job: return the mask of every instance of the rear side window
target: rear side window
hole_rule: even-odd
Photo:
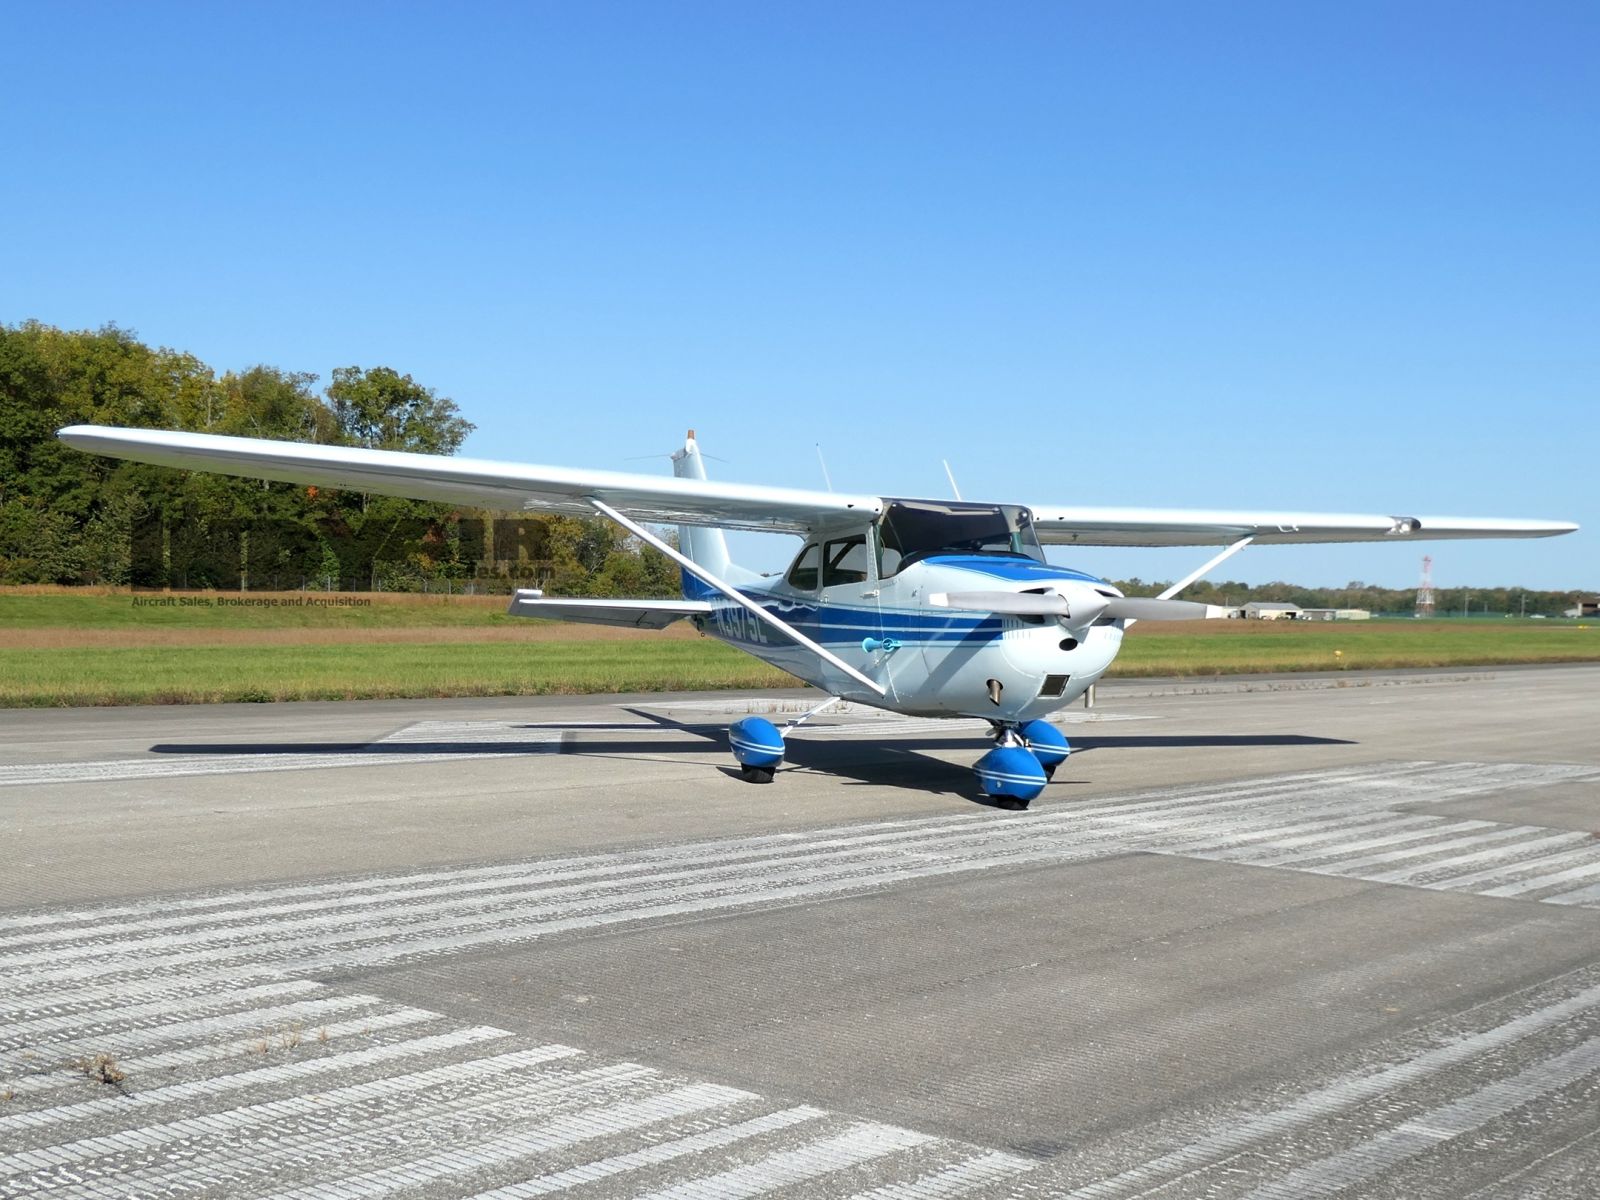
[[[823,586],[827,587],[864,582],[868,580],[869,558],[866,536],[863,534],[826,543],[824,555]]]
[[[818,544],[810,544],[805,547],[797,557],[787,576],[788,583],[797,590],[816,591],[819,581],[820,548]]]

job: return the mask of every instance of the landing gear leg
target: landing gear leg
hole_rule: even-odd
[[[785,737],[792,731],[813,717],[841,702],[842,697],[834,696],[817,705],[785,724],[779,735]]]

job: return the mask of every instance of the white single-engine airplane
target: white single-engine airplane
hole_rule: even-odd
[[[1171,598],[1246,545],[1552,536],[1578,528],[1565,522],[1346,514],[1067,507],[895,498],[709,482],[693,431],[674,458],[674,478],[167,431],[72,425],[57,436],[77,449],[154,464],[495,509],[606,517],[680,565],[683,596],[657,600],[557,599],[522,590],[509,608],[513,615],[657,629],[681,619],[821,689],[831,698],[785,728],[842,699],[914,716],[983,718],[991,723],[995,745],[974,766],[982,791],[1004,807],[1026,808],[1071,750],[1047,715],[1077,699],[1105,673],[1132,621],[1223,617],[1221,608]],[[1042,546],[1223,546],[1223,550],[1156,598],[1126,598],[1106,580],[1047,562]],[[766,578],[731,563],[723,529],[790,533],[804,545],[782,577]],[[729,743],[746,779],[768,783],[783,759],[785,731],[754,715],[731,725]],[[679,525],[679,546],[674,548],[641,522]]]

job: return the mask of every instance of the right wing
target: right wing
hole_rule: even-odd
[[[1033,506],[1034,528],[1043,545],[1147,547],[1225,545],[1248,536],[1258,545],[1485,538],[1528,538],[1553,536],[1576,531],[1577,525],[1561,521],[1368,514],[1130,508]]]
[[[633,600],[558,598],[545,599],[540,591],[523,589],[517,592],[508,610],[509,615],[621,627],[662,629],[681,618],[710,614],[714,606],[705,601],[683,600]]]
[[[670,477],[575,469],[411,453],[171,431],[75,425],[57,432],[60,440],[77,449],[152,464],[510,511],[550,512],[589,517],[596,515],[589,498],[599,499],[646,522],[799,533],[831,518],[854,515],[870,520],[882,510],[879,497]]]

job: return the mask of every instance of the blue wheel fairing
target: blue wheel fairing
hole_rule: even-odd
[[[1018,746],[997,746],[981,757],[974,768],[985,795],[1030,801],[1039,795],[1047,784],[1045,772],[1039,761],[1029,749]]]
[[[742,766],[760,768],[775,768],[781,763],[784,753],[784,744],[776,727],[764,718],[751,716],[734,723],[729,729],[729,741],[732,752]]]

